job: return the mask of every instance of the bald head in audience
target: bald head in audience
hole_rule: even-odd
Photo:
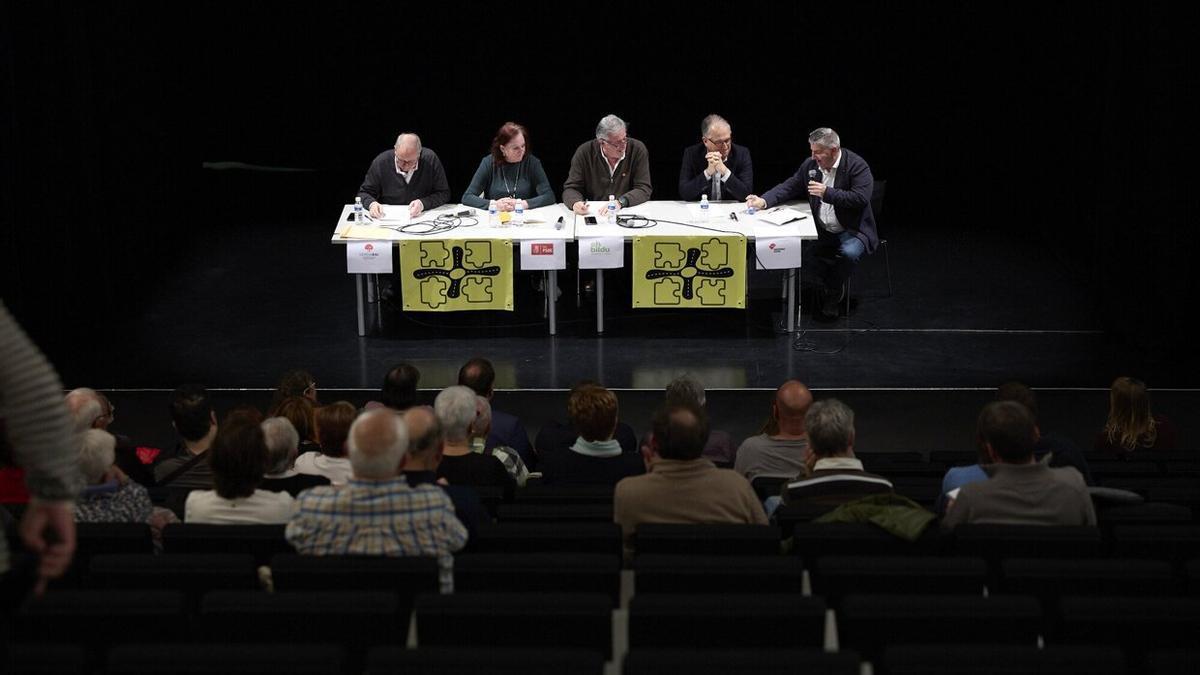
[[[388,409],[376,409],[360,415],[351,426],[348,441],[350,461],[354,477],[363,480],[385,480],[395,477],[408,448],[409,436],[406,424],[400,415]]]
[[[443,441],[441,425],[432,408],[428,406],[412,407],[403,413],[403,419],[409,434],[409,448],[403,459],[402,471],[435,471],[441,462]]]
[[[800,437],[806,434],[805,417],[813,401],[813,397],[807,386],[797,380],[788,380],[778,388],[773,408],[773,415],[778,423],[779,431],[779,436],[791,436]]]

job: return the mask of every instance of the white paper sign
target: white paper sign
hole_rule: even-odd
[[[801,239],[797,237],[771,237],[769,238],[757,238],[755,243],[756,247],[756,269],[788,269],[801,267]]]
[[[624,239],[620,237],[595,237],[578,239],[580,269],[609,269],[622,268],[624,264]]]
[[[520,244],[520,266],[522,270],[554,270],[565,269],[566,265],[565,253],[567,243],[563,240],[551,240],[522,240]]]
[[[391,273],[393,268],[391,250],[392,242],[384,241],[351,241],[346,244],[347,260],[347,273],[362,274]]]

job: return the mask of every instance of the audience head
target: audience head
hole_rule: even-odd
[[[99,429],[89,429],[81,434],[79,452],[79,464],[81,472],[87,483],[91,485],[100,483],[115,461],[115,449],[116,441],[114,435]]]
[[[471,428],[471,438],[482,438],[486,440],[491,428],[492,420],[492,415],[490,403],[484,396],[476,395],[476,416]]]
[[[262,430],[267,451],[267,466],[265,473],[269,475],[274,475],[283,473],[292,467],[298,451],[299,435],[293,424],[285,417],[271,417],[264,420],[260,425]]]
[[[364,413],[355,420],[349,431],[349,457],[354,478],[367,480],[386,480],[396,476],[408,446],[408,432],[403,417],[390,410],[376,409]]]
[[[477,394],[468,387],[460,385],[448,387],[438,394],[435,400],[434,409],[441,426],[444,439],[447,444],[461,445],[469,440],[471,428],[475,421],[477,410]]]
[[[855,439],[854,414],[850,408],[837,399],[825,399],[811,404],[804,418],[808,436],[808,443],[813,455],[820,458],[843,456],[853,456],[853,447]]]
[[[1012,381],[1003,384],[997,389],[996,400],[1001,401],[1013,401],[1024,405],[1031,414],[1036,423],[1039,413],[1036,397],[1032,389],[1020,382]]]
[[[79,432],[92,428],[106,430],[114,419],[115,408],[105,396],[94,390],[86,387],[74,389],[66,394],[65,400],[73,421],[75,430]]]
[[[523,125],[513,122],[506,122],[501,126],[492,142],[491,151],[494,165],[498,166],[508,163],[518,163],[522,161],[528,152],[528,134],[526,129]]]
[[[485,358],[476,357],[465,363],[459,370],[457,383],[470,388],[478,395],[490,398],[494,392],[495,371],[491,362]]]
[[[807,386],[797,380],[787,380],[777,390],[772,412],[773,417],[778,424],[779,434],[804,435],[806,428],[806,416],[813,402],[813,397]]]
[[[707,441],[709,432],[707,415],[702,408],[692,405],[674,405],[668,404],[657,411],[652,422],[652,447],[656,454],[663,459],[682,460],[692,460],[700,458]]]
[[[603,441],[613,438],[618,420],[618,401],[613,393],[601,385],[590,382],[577,384],[571,391],[568,401],[568,414],[575,429],[585,441]]]
[[[222,426],[237,421],[243,421],[255,424],[259,424],[263,421],[264,417],[263,413],[257,407],[250,404],[241,404],[227,411],[225,416],[221,423]]]
[[[684,375],[675,379],[666,386],[665,395],[666,406],[691,406],[703,408],[706,402],[706,397],[703,385],[699,380],[689,375]]]
[[[251,496],[261,482],[267,468],[268,451],[264,441],[264,435],[259,423],[244,417],[236,417],[220,428],[210,451],[209,460],[213,475],[213,484],[218,495],[226,499],[233,499]]]
[[[420,378],[420,373],[416,367],[407,363],[400,363],[391,368],[385,376],[381,389],[381,401],[385,406],[394,410],[405,410],[415,405],[417,401],[417,389]]]
[[[346,443],[350,428],[357,414],[357,410],[351,403],[344,401],[339,401],[334,403],[317,408],[315,412],[315,422],[317,437],[322,453],[335,457],[341,457],[346,455]]]
[[[977,433],[980,444],[984,446],[984,452],[994,461],[1011,464],[1031,463],[1038,435],[1032,413],[1023,405],[1013,401],[994,401],[984,406],[979,415],[977,423]]]
[[[275,416],[287,419],[292,425],[301,441],[316,442],[315,423],[315,409],[311,401],[302,397],[294,396],[283,400],[274,411]]]
[[[216,424],[216,419],[208,393],[202,386],[192,384],[182,386],[173,391],[170,398],[169,407],[173,424],[178,433],[186,440],[195,442],[204,439]]]
[[[1109,414],[1104,430],[1109,442],[1130,450],[1138,446],[1153,446],[1157,439],[1157,427],[1151,410],[1149,397],[1144,382],[1127,376],[1122,376],[1115,379],[1111,386]]]
[[[284,399],[295,396],[300,396],[308,399],[315,404],[317,403],[317,393],[315,379],[308,371],[296,369],[286,372],[281,378],[273,397],[271,409],[273,414],[275,409]]]
[[[408,450],[404,458],[404,470],[435,470],[440,462],[442,455],[442,427],[433,409],[429,406],[417,406],[403,412],[403,419],[407,427],[409,437]]]

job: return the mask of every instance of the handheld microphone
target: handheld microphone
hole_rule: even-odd
[[[821,182],[821,172],[817,169],[810,169],[808,172],[808,176],[810,181]]]

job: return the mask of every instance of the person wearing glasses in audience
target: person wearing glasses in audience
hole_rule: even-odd
[[[357,195],[372,218],[383,218],[382,205],[407,205],[408,216],[414,218],[423,212],[439,207],[449,201],[450,191],[442,164],[436,153],[427,148],[423,148],[419,137],[412,133],[402,133],[397,138],[394,148],[380,153],[372,162]]]
[[[733,144],[731,127],[728,121],[716,114],[710,114],[703,119],[701,125],[701,142],[685,149],[682,159],[679,182],[679,197],[686,201],[698,201],[702,195],[707,195],[710,201],[728,200],[741,201],[753,192],[753,167],[749,150],[743,146]]]
[[[554,204],[555,197],[540,160],[528,151],[528,133],[524,126],[514,122],[507,122],[501,126],[492,142],[491,153],[483,158],[461,200],[462,204],[478,208],[488,208],[490,200],[496,200],[499,211],[514,211],[519,203],[525,210]]]
[[[652,189],[647,148],[643,143],[627,136],[627,125],[621,118],[610,114],[601,119],[596,128],[595,138],[580,145],[574,154],[563,190],[563,204],[578,215],[607,215],[607,199],[609,195],[615,195],[618,209],[637,205],[650,200]]]

